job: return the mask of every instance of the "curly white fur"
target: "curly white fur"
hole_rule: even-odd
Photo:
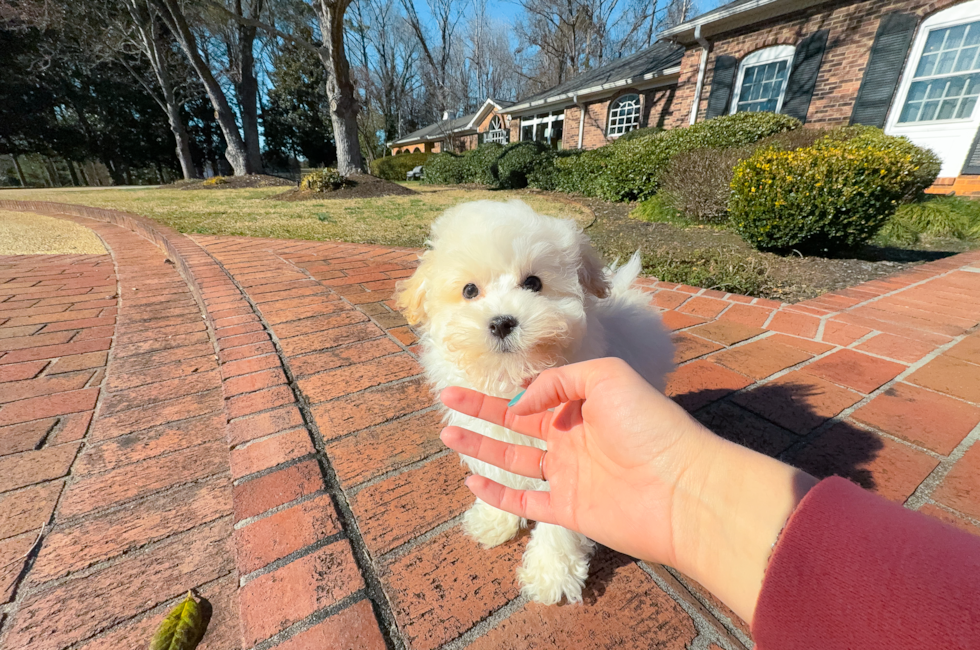
[[[422,330],[423,362],[429,380],[437,391],[453,385],[472,388],[498,397],[511,398],[522,389],[522,385],[549,367],[610,355],[622,358],[659,390],[672,367],[673,344],[645,294],[630,287],[642,268],[638,254],[619,269],[605,269],[581,230],[574,222],[540,215],[524,203],[516,200],[505,203],[486,201],[463,204],[450,209],[433,224],[427,250],[416,273],[398,287],[397,302],[410,322]],[[539,524],[533,530],[518,575],[526,595],[537,603],[556,604],[564,597],[570,602],[580,602],[594,543],[581,534],[553,525]],[[477,500],[464,517],[464,530],[484,546],[492,547],[510,540],[526,522]],[[544,448],[544,442],[453,412],[446,412],[448,422],[503,441]],[[547,482],[515,475],[470,457],[461,457],[473,472],[515,489],[548,490]],[[489,332],[491,318],[510,315],[518,325],[504,341]],[[529,275],[540,277],[542,288],[538,293],[521,286]],[[469,300],[462,295],[465,285],[475,284],[480,294]]]

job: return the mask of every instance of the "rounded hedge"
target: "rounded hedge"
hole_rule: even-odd
[[[847,132],[848,140],[841,139],[840,134],[830,134],[810,146],[790,151],[764,147],[736,166],[731,187],[732,197],[729,207],[730,223],[748,243],[764,250],[853,248],[867,242],[888,221],[904,198],[932,181],[938,171],[937,159],[932,152],[918,148],[906,139],[886,136],[876,129],[856,135]]]
[[[455,154],[446,152],[432,155],[426,162],[423,183],[427,184],[442,185],[459,184],[465,182],[467,174],[467,164],[461,157]]]
[[[303,190],[322,193],[334,191],[347,186],[351,183],[334,168],[323,168],[314,170],[302,177],[299,187]]]
[[[490,186],[496,186],[495,165],[504,151],[504,146],[498,143],[486,143],[466,152],[461,156],[465,167],[464,182],[480,184]]]
[[[405,181],[408,172],[421,165],[425,166],[432,153],[415,153],[399,154],[376,159],[370,162],[370,170],[373,175],[389,181]]]
[[[542,143],[534,141],[523,141],[510,144],[505,147],[496,162],[495,167],[496,186],[503,189],[520,189],[528,186],[528,178],[547,155],[547,149]]]
[[[704,121],[688,127],[664,131],[653,135],[626,140],[622,138],[610,146],[611,155],[605,166],[605,172],[595,185],[597,195],[609,201],[642,201],[656,193],[673,157],[682,153],[705,148],[730,148],[751,144],[763,138],[800,127],[801,123],[794,118],[780,114],[757,112],[745,112]]]

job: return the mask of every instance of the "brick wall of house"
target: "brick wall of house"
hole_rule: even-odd
[[[610,104],[621,95],[639,92],[634,89],[626,89],[602,100],[585,103],[585,121],[583,128],[582,149],[595,149],[611,142],[614,138],[607,137],[608,113]],[[654,126],[665,127],[674,110],[676,85],[646,90],[641,92],[641,127]],[[561,146],[565,149],[578,148],[579,126],[581,111],[577,106],[571,106],[565,109],[564,129]]]
[[[829,29],[828,43],[807,115],[807,125],[832,126],[848,123],[881,15],[891,11],[911,13],[923,18],[939,10],[958,4],[960,0],[935,0],[929,3],[918,0],[866,0],[862,2],[838,0],[762,23],[758,23],[711,38],[713,45],[708,58],[704,87],[698,109],[698,120],[704,119],[711,85],[712,71],[716,57],[722,55],[734,56],[740,59],[758,49],[776,45],[795,45],[803,38],[821,29]],[[666,125],[670,128],[687,125],[694,97],[701,51],[699,45],[687,49],[682,61],[679,84],[671,117]]]

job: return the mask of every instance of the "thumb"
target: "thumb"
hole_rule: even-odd
[[[633,372],[623,360],[612,358],[606,358],[587,361],[546,370],[537,377],[509,408],[515,415],[526,415],[542,412],[568,402],[587,399],[596,386],[604,380],[618,376],[625,372],[629,373]]]

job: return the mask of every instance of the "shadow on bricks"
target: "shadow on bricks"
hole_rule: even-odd
[[[846,421],[831,420],[840,410],[858,402],[861,396],[838,387],[812,383],[782,382],[777,380],[748,389],[728,400],[715,403],[694,413],[695,417],[715,433],[731,441],[792,464],[821,479],[833,475],[845,477],[870,490],[877,488],[870,466],[884,447],[879,437]]]

